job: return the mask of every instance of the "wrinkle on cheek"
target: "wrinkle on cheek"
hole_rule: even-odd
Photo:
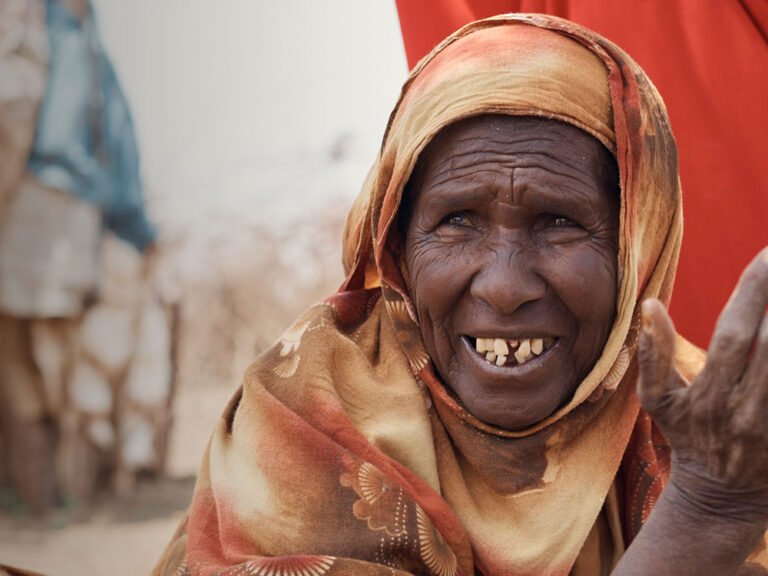
[[[407,252],[407,256],[412,263],[412,266],[421,265],[422,261],[426,261],[429,260],[429,254],[435,250],[434,242],[427,236],[423,236],[423,237],[410,241]]]
[[[601,226],[598,226],[597,230],[591,235],[595,240],[603,242],[612,247],[616,247],[618,243],[619,229],[617,222],[616,224],[605,224]],[[611,219],[617,221],[618,219],[618,214],[616,217]]]
[[[614,278],[616,277],[618,248],[614,246],[612,242],[599,238],[594,238],[587,246],[594,254],[593,258],[597,264],[601,266],[600,273]]]
[[[453,284],[457,269],[463,266],[462,262],[470,259],[463,242],[447,242],[430,234],[414,235],[408,238],[406,255],[412,290],[412,296],[417,313],[423,340],[428,352],[438,366],[440,376],[447,380],[460,373],[452,330],[452,315],[447,313],[445,286]]]
[[[435,250],[430,240],[427,238],[411,242],[406,254],[408,264],[407,266],[413,293],[411,296],[419,314],[420,324],[422,321],[422,299],[423,287],[428,285],[431,281],[432,271],[433,268],[440,265],[440,254],[438,250]]]
[[[580,335],[582,342],[581,346],[586,350],[593,350],[596,356],[589,364],[579,368],[579,377],[585,376],[587,371],[594,365],[607,339],[616,316],[616,303],[618,291],[618,265],[616,259],[616,250],[607,242],[592,242],[585,247],[587,251],[585,256],[590,261],[589,277],[593,280],[585,283],[583,287],[584,297],[598,298],[604,302],[612,302],[610,308],[605,308],[593,321],[596,328]]]
[[[422,285],[420,280],[423,276],[428,275],[430,270],[440,265],[441,256],[439,251],[434,249],[430,242],[425,241],[415,243],[408,252],[408,258],[410,263],[409,270],[414,291],[418,293],[418,286]]]
[[[609,285],[611,288],[610,293],[613,299],[616,299],[618,292],[619,269],[617,253],[618,255],[618,248],[606,249],[603,246],[595,249],[599,253],[600,276],[606,279],[610,279],[612,283]],[[614,312],[615,314],[615,305]]]
[[[407,256],[411,263],[411,270],[430,270],[434,276],[439,276],[451,277],[456,270],[471,263],[473,259],[470,245],[466,242],[452,242],[448,243],[432,236],[426,236],[410,242],[410,246]]]

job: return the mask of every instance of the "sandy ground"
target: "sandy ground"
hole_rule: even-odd
[[[175,512],[166,517],[126,522],[95,518],[87,523],[71,525],[65,528],[23,529],[10,534],[5,531],[0,537],[0,556],[4,562],[52,575],[71,576],[123,576],[149,574],[182,516],[183,512]]]
[[[134,576],[149,574],[183,516],[193,490],[195,473],[212,428],[230,396],[233,388],[226,386],[195,387],[181,388],[175,399],[175,425],[171,439],[171,457],[168,464],[169,478],[160,481],[139,483],[134,495],[121,499],[106,499],[96,502],[91,510],[80,513],[77,517],[62,511],[43,522],[35,522],[23,517],[0,513],[0,562],[41,572],[51,576]]]

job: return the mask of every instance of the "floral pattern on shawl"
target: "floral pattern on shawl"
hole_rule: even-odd
[[[378,560],[391,566],[407,567],[415,573],[424,573],[433,576],[455,576],[458,571],[457,558],[447,541],[435,526],[421,507],[413,503],[400,487],[390,481],[385,474],[368,462],[345,458],[345,471],[340,478],[341,485],[353,489],[359,498],[353,505],[354,517],[366,521],[368,529],[372,531],[383,531],[381,554]],[[428,570],[414,561],[407,561],[404,554],[399,561],[387,560],[384,556],[385,542],[389,547],[403,545],[413,554],[417,551],[420,558]]]
[[[456,557],[448,544],[440,533],[435,527],[421,508],[417,507],[417,518],[420,546],[420,551],[421,557],[435,576],[454,576],[458,568]]]
[[[402,489],[387,478],[383,473],[370,463],[348,459],[347,466],[348,471],[341,475],[340,482],[344,486],[353,488],[359,498],[354,504],[353,511],[356,518],[366,521],[369,529],[373,531],[383,530],[390,536],[395,537],[405,534],[407,530],[408,512]]]

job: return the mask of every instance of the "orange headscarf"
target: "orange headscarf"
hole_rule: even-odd
[[[392,114],[378,158],[347,221],[344,258],[349,275],[338,293],[304,314],[274,347],[257,359],[217,427],[207,452],[189,513],[156,573],[171,575],[176,568],[196,575],[413,574],[597,575],[609,572],[644,522],[668,475],[669,448],[639,407],[635,394],[639,302],[650,296],[669,301],[682,231],[676,149],[662,101],[639,67],[617,47],[593,33],[561,19],[531,15],[508,15],[470,24],[443,42],[414,69]],[[617,316],[600,358],[566,405],[527,430],[510,433],[477,420],[449,395],[424,348],[403,271],[400,238],[393,232],[402,193],[421,151],[438,131],[464,117],[487,113],[542,116],[573,124],[601,141],[615,156],[620,171],[621,199]],[[700,359],[682,344],[679,368],[690,377],[700,366]]]

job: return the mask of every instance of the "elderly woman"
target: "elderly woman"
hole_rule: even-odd
[[[752,262],[722,315],[707,358],[675,333],[664,307],[671,293],[683,225],[675,146],[662,101],[639,67],[615,45],[564,20],[539,16],[509,15],[470,24],[443,42],[411,73],[389,122],[379,156],[350,215],[345,234],[346,280],[337,294],[308,311],[249,371],[218,425],[207,451],[189,514],[169,546],[155,574],[234,575],[418,574],[431,575],[768,574],[768,553],[764,539],[768,515],[768,333],[768,250]]]

